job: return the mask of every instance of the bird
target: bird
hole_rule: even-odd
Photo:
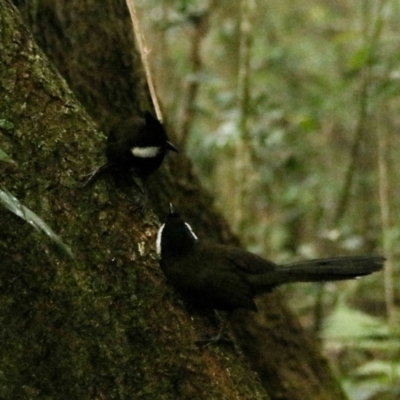
[[[292,282],[316,282],[345,280],[360,277],[381,270],[384,264],[385,258],[378,255],[354,256],[346,256],[315,259],[280,265],[238,247],[199,240],[191,227],[170,204],[170,211],[165,221],[158,230],[156,242],[156,248],[161,268],[169,283],[196,309],[224,311],[231,313],[238,309],[243,309],[258,312],[254,298],[261,294],[269,292],[279,285]],[[221,340],[223,331],[227,323],[228,317],[222,325],[218,334],[212,338],[201,342],[214,343]]]
[[[88,178],[83,186],[86,186],[105,173],[110,173],[119,181],[127,177],[131,174],[142,181],[143,185],[148,176],[157,170],[161,165],[168,151],[178,152],[178,150],[169,140],[166,132],[161,122],[149,111],[145,112],[120,121],[109,129],[106,148],[106,154],[107,162],[88,175]],[[135,182],[137,186],[141,186]],[[145,188],[141,188],[143,192]]]

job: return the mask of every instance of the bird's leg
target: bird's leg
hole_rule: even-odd
[[[136,177],[132,177],[132,180],[135,185],[140,191],[143,197],[147,197],[146,190],[145,180],[142,178]]]
[[[145,211],[148,205],[148,200],[146,187],[144,179],[137,177],[131,177],[134,184],[140,193],[138,193],[135,197],[134,195],[133,201],[137,206],[135,210],[136,211],[138,210],[141,214]]]
[[[136,177],[126,173],[122,175],[120,174],[115,176],[118,182],[118,185],[123,191],[125,195],[120,197],[134,205],[133,211],[138,213],[143,214],[148,206],[148,200],[145,182],[142,178]]]
[[[196,341],[195,343],[199,345],[211,345],[219,343],[227,343],[232,344],[232,340],[223,336],[224,330],[225,330],[230,318],[230,314],[229,314],[224,317],[221,326],[217,334],[216,335],[209,338],[204,338]]]
[[[82,176],[87,179],[85,181],[82,185],[82,187],[85,187],[92,183],[96,180],[103,174],[107,171],[109,167],[108,163],[105,163],[90,173]]]

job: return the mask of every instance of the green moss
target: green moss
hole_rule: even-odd
[[[0,362],[0,397],[8,399],[132,399],[179,399],[194,398],[199,399],[260,398],[258,382],[234,349],[199,348],[193,344],[208,319],[196,317],[196,331],[189,313],[180,304],[172,290],[166,285],[155,254],[155,243],[158,221],[149,208],[143,216],[137,213],[128,193],[121,191],[110,178],[103,179],[88,188],[82,189],[82,176],[104,160],[104,137],[89,119],[86,113],[32,41],[9,2],[0,0],[0,40],[6,49],[0,72],[0,87],[7,89],[0,103],[0,116],[15,125],[9,138],[11,154],[20,167],[12,175],[4,177],[4,182],[23,202],[46,220],[70,246],[75,256],[74,260],[61,259],[48,241],[34,232],[32,228],[9,213],[0,209],[0,236],[2,263],[0,270],[0,341],[3,347]]]

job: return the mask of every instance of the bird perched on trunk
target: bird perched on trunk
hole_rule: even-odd
[[[171,205],[171,210],[164,224],[160,227],[157,237],[157,249],[160,259],[160,265],[167,279],[184,298],[197,308],[221,310],[231,312],[237,309],[245,309],[258,311],[253,298],[258,295],[270,291],[277,286],[291,282],[310,282],[333,281],[350,279],[370,274],[383,268],[384,258],[380,256],[356,256],[325,258],[280,265],[274,263],[242,249],[226,245],[217,244],[199,240],[188,223],[183,220],[178,213],[174,212]],[[224,323],[219,334],[209,341],[214,342],[220,340]]]
[[[83,186],[85,186],[92,182],[101,175],[107,172],[112,173],[117,180],[125,179],[131,174],[144,182],[148,176],[159,168],[163,161],[168,151],[178,151],[174,145],[169,141],[166,131],[158,119],[147,111],[140,115],[121,121],[110,129],[107,141],[106,152],[107,162],[90,174],[88,179]]]

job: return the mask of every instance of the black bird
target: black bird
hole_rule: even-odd
[[[147,177],[159,168],[169,150],[178,152],[177,148],[168,140],[167,134],[163,126],[158,119],[146,110],[142,115],[138,115],[120,122],[111,128],[108,135],[106,151],[107,163],[103,165],[89,175],[88,179],[83,186],[85,186],[96,179],[101,175],[107,172],[111,173],[117,178],[121,177],[126,178],[131,172],[134,177],[140,178],[144,182]]]
[[[278,265],[242,249],[226,245],[217,244],[199,240],[188,223],[183,220],[178,213],[174,212],[171,205],[171,210],[164,224],[160,227],[157,238],[157,249],[160,259],[160,266],[168,280],[182,296],[188,300],[195,308],[221,310],[231,312],[237,309],[245,309],[258,311],[253,298],[260,294],[271,291],[275,287],[285,283],[294,282],[309,282],[332,281],[350,279],[369,274],[381,270],[385,259],[380,256],[352,256],[317,259],[282,265]],[[217,336],[209,341],[214,342],[220,340],[225,323]]]

